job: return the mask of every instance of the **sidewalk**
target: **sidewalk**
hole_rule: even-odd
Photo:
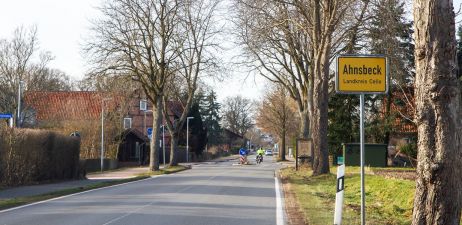
[[[21,197],[27,197],[45,194],[49,193],[68,189],[79,188],[83,188],[87,186],[99,183],[110,181],[127,179],[135,177],[139,174],[144,173],[149,171],[148,167],[137,167],[133,168],[124,168],[114,171],[106,171],[102,173],[95,172],[87,175],[87,179],[66,181],[58,182],[55,183],[32,185],[16,187],[0,190],[0,200],[4,200],[16,198]]]

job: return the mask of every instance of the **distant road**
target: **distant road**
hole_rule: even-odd
[[[144,224],[169,225],[283,225],[277,222],[276,214],[282,212],[277,210],[274,171],[277,166],[266,158],[264,164],[241,166],[232,164],[236,161],[213,163],[206,163],[195,166],[190,170],[175,174],[157,177],[122,185],[86,192],[16,209],[0,212],[0,225],[25,225],[29,224],[40,225],[81,225],[85,224],[98,225],[114,224],[121,225]]]

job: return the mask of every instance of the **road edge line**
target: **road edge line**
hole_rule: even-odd
[[[276,175],[275,178],[275,183],[276,201],[276,225],[284,225],[284,218],[283,207],[282,202],[280,184],[279,179]]]
[[[158,175],[156,176],[152,176],[145,179],[144,179],[133,181],[123,183],[109,186],[98,188],[84,191],[71,194],[57,197],[36,202],[11,208],[2,210],[0,210],[0,214],[16,210],[32,206],[48,202],[61,199],[78,195],[90,192],[104,189],[114,187],[120,186],[128,184],[135,183],[148,180],[157,178],[165,175]]]

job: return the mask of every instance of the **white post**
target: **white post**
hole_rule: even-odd
[[[364,104],[365,100],[364,98],[364,94],[360,94],[360,157],[361,177],[361,225],[366,225],[365,216],[365,186],[364,163],[365,159],[364,138]]]
[[[13,118],[12,116],[9,120],[9,124],[10,128],[13,128]]]
[[[111,98],[103,98],[102,101],[101,121],[101,156],[100,154],[101,161],[101,172],[103,172],[104,164],[104,101],[113,99]]]
[[[22,81],[19,81],[18,88],[18,107],[17,111],[16,126],[17,127],[19,128],[20,126],[21,108],[21,91]]]
[[[186,142],[187,140],[186,147],[186,162],[189,162],[189,120],[195,117],[187,117],[187,138]]]
[[[335,205],[334,224],[335,225],[341,225],[342,217],[342,212],[344,193],[344,181],[345,165],[339,165],[337,169],[337,185]]]
[[[101,103],[101,173],[103,172],[104,164],[104,98]]]
[[[100,164],[101,168],[101,172],[103,172],[104,164],[104,159],[103,161],[104,155],[104,98],[102,101],[101,122],[101,151],[100,156],[101,160]]]

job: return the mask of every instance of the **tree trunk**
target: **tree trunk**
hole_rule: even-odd
[[[416,105],[416,119],[418,130],[418,160],[416,188],[412,224],[417,225],[431,224],[448,225],[456,225],[460,224],[461,208],[461,191],[462,186],[460,176],[462,171],[461,146],[461,111],[460,86],[455,73],[456,62],[455,39],[455,24],[452,0],[414,0],[416,79],[415,87]]]
[[[302,138],[306,139],[310,137],[309,128],[310,130],[310,121],[308,109],[304,109],[303,111],[299,111],[300,119],[300,132],[299,136]]]
[[[162,117],[163,105],[161,100],[162,98],[163,97],[159,96],[155,98],[155,102],[153,102],[153,124],[152,128],[153,128],[152,134],[153,136],[151,140],[150,147],[150,159],[149,168],[151,171],[155,171],[159,170],[159,154],[160,144],[159,140],[161,140],[161,131],[160,127],[162,122]]]
[[[313,109],[311,120],[311,125],[313,149],[314,150],[312,167],[314,176],[329,173],[328,146],[327,138],[328,118],[328,90],[329,68],[328,49],[322,49],[317,58],[318,59],[315,64],[314,72]]]
[[[384,135],[384,141],[383,143],[388,145],[390,140],[390,130],[391,122],[390,118],[391,114],[391,107],[393,99],[393,95],[392,94],[393,90],[389,90],[389,91],[386,96],[387,100],[386,101],[385,116],[384,116],[386,128]]]
[[[285,156],[286,152],[286,133],[285,128],[282,133],[281,140],[281,147],[279,151],[279,161],[284,161],[286,160]]]
[[[178,143],[179,137],[178,139],[178,134],[177,132],[173,132],[172,134],[171,132],[171,139],[170,144],[171,142],[170,149],[170,162],[169,166],[177,166],[178,164],[177,153],[178,155]]]

